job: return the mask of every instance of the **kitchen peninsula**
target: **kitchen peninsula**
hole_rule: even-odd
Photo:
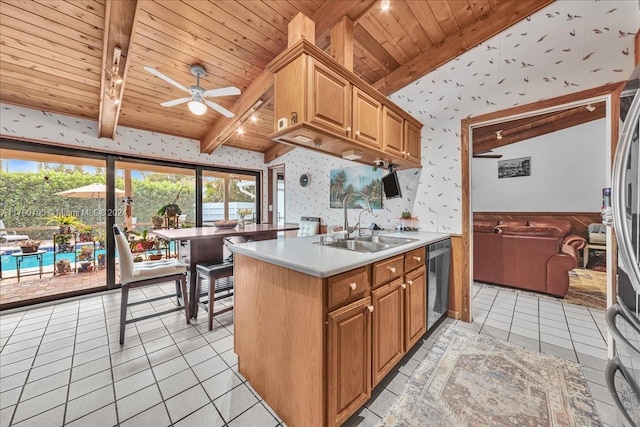
[[[319,243],[320,236],[242,243],[229,248],[234,254],[234,346],[240,372],[288,426],[339,426],[370,398],[372,390],[426,332],[427,274],[425,267],[427,245],[449,239],[447,234],[417,232],[388,234],[403,243],[367,254]]]

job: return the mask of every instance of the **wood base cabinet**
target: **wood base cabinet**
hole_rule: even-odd
[[[373,363],[373,386],[377,385],[393,368],[400,360],[405,353],[404,344],[404,316],[403,289],[405,285],[401,279],[397,279],[372,291],[373,319],[373,337],[372,341],[373,349],[372,353]]]
[[[406,312],[406,320],[404,332],[404,348],[405,352],[409,351],[427,331],[427,290],[426,269],[424,265],[422,267],[406,274],[406,278],[404,298],[404,305]]]
[[[328,420],[331,425],[340,425],[362,406],[371,396],[371,299],[368,297],[328,314],[327,347],[327,375]]]
[[[288,426],[339,426],[362,407],[371,396],[372,388],[386,376],[426,331],[426,300],[425,251],[424,247],[326,278],[319,278],[240,254],[234,256],[235,289],[234,294],[234,349],[238,357],[238,370]]]

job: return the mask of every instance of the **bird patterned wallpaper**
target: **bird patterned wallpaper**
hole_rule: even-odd
[[[567,1],[559,0],[394,93],[388,97],[423,123],[422,136],[422,169],[401,171],[400,181],[406,197],[386,201],[384,211],[375,211],[377,223],[391,226],[404,208],[409,209],[419,218],[422,231],[461,233],[461,202],[460,123],[464,118],[588,89],[609,83],[626,80],[634,68],[634,36],[640,25],[640,13],[637,1]],[[328,208],[328,173],[343,160],[295,149],[273,163],[285,163],[286,170],[287,218],[293,221],[303,215],[316,215],[330,223],[341,223],[342,211]],[[299,175],[306,172],[316,175],[316,184],[303,189],[297,183]],[[354,211],[349,218],[358,216]]]
[[[94,121],[46,112],[3,103],[0,103],[0,135],[9,139],[41,141],[58,146],[62,146],[128,155],[141,158],[160,159],[196,164],[235,167],[263,171],[265,167],[263,154],[224,146],[219,148],[212,155],[200,153],[198,141],[147,131],[118,126],[114,140],[98,137],[98,123]],[[267,196],[263,193],[263,205],[262,212],[265,212]],[[262,188],[266,188],[266,173],[264,173]]]

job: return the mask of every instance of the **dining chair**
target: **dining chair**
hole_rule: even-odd
[[[120,336],[119,340],[120,344],[124,344],[125,330],[126,324],[184,309],[187,324],[190,324],[190,318],[186,277],[187,266],[175,259],[148,262],[134,263],[128,242],[123,232],[114,223],[113,230],[118,254],[121,284]],[[175,281],[176,293],[128,303],[129,290],[171,281]],[[151,302],[176,296],[178,305],[173,308],[151,314],[127,319],[128,307]],[[180,303],[179,295],[184,300]]]

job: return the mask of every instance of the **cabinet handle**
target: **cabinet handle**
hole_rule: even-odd
[[[417,262],[421,262],[421,257],[419,256],[413,256],[413,259]]]
[[[351,282],[349,286],[351,290],[355,290],[357,287],[357,286],[356,282],[353,282],[352,284]]]
[[[374,311],[374,307],[371,305],[367,307],[368,311],[372,313]]]
[[[401,289],[406,289],[406,284],[404,283],[402,283],[401,287],[403,288]]]
[[[347,137],[349,135],[351,131],[351,127],[347,127],[346,129],[346,133]]]
[[[396,271],[396,267],[391,266],[387,266],[387,268],[392,272],[390,273],[395,273]]]
[[[407,283],[411,286],[413,284],[413,280],[408,280]]]
[[[406,152],[406,155],[407,157],[411,155],[410,152]]]
[[[357,139],[361,132],[358,130],[357,132],[356,130],[355,137]]]

